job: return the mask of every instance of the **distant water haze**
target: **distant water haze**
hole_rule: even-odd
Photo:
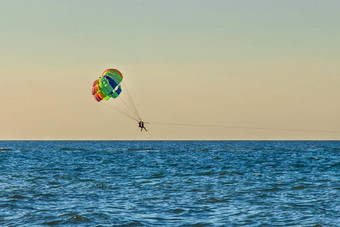
[[[319,130],[340,131],[340,95],[339,46],[340,30],[339,1],[170,1],[76,1],[37,1],[2,1],[0,9],[0,64],[1,86],[0,139],[134,139],[141,140],[174,139],[300,139],[323,140],[340,139],[340,133],[326,133]],[[143,119],[152,124],[147,124],[148,132],[143,134],[138,130],[137,123],[95,101],[91,94],[92,83],[106,68],[118,68],[122,73],[126,84]],[[193,127],[174,125],[157,125],[152,122],[237,126],[241,127],[316,130],[311,132],[242,129],[215,127]]]

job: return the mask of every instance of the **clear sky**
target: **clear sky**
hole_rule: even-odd
[[[135,122],[95,101],[91,94],[92,83],[107,68],[117,68],[123,73],[125,81],[143,119],[150,122],[219,125],[268,128],[286,128],[316,130],[340,130],[340,1],[290,0],[209,1],[195,0],[166,1],[152,0],[125,1],[45,0],[36,1],[0,0],[0,64],[1,86],[0,139],[202,139],[340,139],[340,133],[252,130],[225,128],[172,126],[149,124],[149,133],[140,133]]]

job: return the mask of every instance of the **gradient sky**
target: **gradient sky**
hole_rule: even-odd
[[[127,1],[43,0],[20,1],[12,0],[0,1],[0,52],[1,98],[0,139],[195,139],[340,139],[340,133],[255,130],[225,128],[172,126],[149,124],[149,133],[140,133],[134,121],[96,102],[91,95],[92,82],[107,68],[115,67],[123,73],[125,81],[143,119],[150,122],[242,126],[247,127],[306,129],[311,130],[340,130],[340,1],[291,0],[207,1],[195,0],[167,1],[151,0]]]

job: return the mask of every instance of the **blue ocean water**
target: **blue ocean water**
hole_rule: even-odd
[[[90,226],[283,226],[340,226],[340,141],[0,141],[0,226],[65,225]]]

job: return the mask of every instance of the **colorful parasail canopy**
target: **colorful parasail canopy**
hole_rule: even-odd
[[[116,98],[122,93],[121,84],[123,78],[122,74],[116,69],[106,69],[102,74],[100,78],[94,81],[92,89],[92,94],[97,102],[99,102],[102,100],[108,100],[111,98]]]

